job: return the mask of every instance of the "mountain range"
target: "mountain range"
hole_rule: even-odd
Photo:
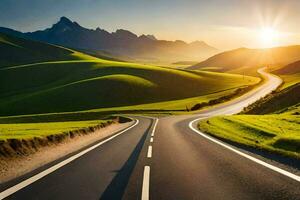
[[[0,32],[28,39],[59,45],[67,47],[96,53],[103,51],[115,56],[129,59],[130,60],[155,61],[169,62],[188,61],[196,61],[203,60],[219,52],[218,50],[202,41],[197,41],[189,43],[179,40],[174,41],[158,40],[155,36],[144,34],[139,36],[127,30],[119,29],[111,33],[103,29],[98,28],[94,29],[87,29],[65,17],[61,17],[60,20],[49,28],[32,32],[22,32],[8,28],[0,27]]]

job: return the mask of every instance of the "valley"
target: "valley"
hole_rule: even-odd
[[[300,45],[278,46],[269,44],[262,48],[239,48],[223,51],[202,41],[192,39],[203,35],[192,34],[193,30],[203,29],[201,23],[184,32],[189,36],[188,42],[175,39],[171,32],[160,32],[159,37],[141,31],[145,24],[141,18],[135,33],[123,28],[104,23],[108,30],[94,26],[100,19],[94,19],[92,28],[86,28],[92,25],[82,18],[82,25],[65,17],[61,17],[50,27],[49,20],[35,31],[24,29],[0,27],[0,199],[201,199],[299,199],[300,165]],[[272,42],[280,35],[275,29],[265,28],[260,31],[263,43]],[[224,33],[234,27],[212,26],[205,32],[221,29],[224,42],[230,43],[230,37]],[[210,35],[208,41],[216,44],[214,34]],[[184,29],[187,24],[175,30]],[[146,27],[145,32],[153,31]],[[82,10],[88,4],[82,4]],[[157,38],[173,38],[169,40]]]

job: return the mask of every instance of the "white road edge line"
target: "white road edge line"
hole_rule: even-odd
[[[151,158],[152,156],[152,146],[150,146],[152,145],[148,146],[148,149],[147,158]]]
[[[156,127],[158,123],[158,120],[160,119],[156,118],[153,129],[151,135],[153,138],[155,131]]]
[[[134,124],[118,133],[96,144],[89,148],[82,151],[77,154],[72,156],[49,168],[25,180],[5,190],[0,193],[0,199],[3,199],[9,196],[27,186],[31,184],[49,174],[60,168],[78,158],[91,151],[96,148],[113,139],[125,132],[131,129],[136,126],[139,122],[139,120],[135,118],[136,122]]]
[[[253,157],[247,154],[237,150],[226,144],[220,141],[215,139],[212,137],[201,132],[192,126],[197,121],[202,120],[200,119],[205,119],[205,117],[203,118],[199,118],[192,121],[189,124],[190,129],[197,133],[203,137],[209,140],[226,148],[248,159],[261,165],[279,173],[297,181],[300,182],[300,176],[298,176],[294,174],[280,168],[267,163],[263,161]]]
[[[150,166],[145,166],[144,169],[143,179],[142,188],[142,193],[141,200],[149,200],[149,193],[150,177]]]

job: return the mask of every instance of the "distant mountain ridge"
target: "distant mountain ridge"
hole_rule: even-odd
[[[247,72],[247,70],[252,70],[256,71],[257,68],[262,67],[272,67],[276,68],[280,67],[284,67],[284,66],[300,60],[300,45],[295,45],[293,46],[276,47],[267,49],[255,49],[241,48],[228,51],[220,53],[211,57],[206,60],[199,63],[189,68],[190,69],[201,69],[205,68],[209,69],[210,68],[216,71],[237,72]],[[290,67],[297,68],[296,64]]]
[[[208,45],[204,42],[197,41],[190,43],[178,40],[174,41],[158,40],[152,35],[148,35],[144,34],[139,36],[127,30],[119,29],[114,32],[110,33],[103,29],[98,28],[94,29],[89,29],[85,28],[65,17],[61,17],[59,21],[50,28],[33,32],[24,33],[8,28],[0,27],[0,32],[20,37],[64,46],[72,48],[99,51],[106,51],[116,55],[126,56],[133,59],[148,60],[158,60],[172,62],[184,60],[203,60],[217,53],[217,49]]]

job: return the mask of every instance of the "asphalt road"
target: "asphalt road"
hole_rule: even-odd
[[[239,98],[232,101],[201,112],[196,115],[175,116],[156,119],[137,117],[136,123],[127,130],[122,132],[113,138],[101,142],[79,155],[67,162],[57,161],[52,167],[41,169],[33,174],[14,181],[7,185],[1,187],[0,198],[15,199],[127,199],[166,199],[170,200],[179,199],[262,199],[300,199],[300,177],[244,154],[230,146],[205,135],[195,130],[198,119],[221,114],[233,114],[240,111],[244,107],[270,92],[281,83],[280,79],[261,70],[260,73],[266,77],[267,81],[258,88]]]

